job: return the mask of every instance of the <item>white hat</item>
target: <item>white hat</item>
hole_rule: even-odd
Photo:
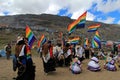
[[[98,58],[94,57],[93,57],[90,59],[98,63],[99,62]]]
[[[23,37],[19,36],[17,38],[17,43],[22,40],[23,40]]]

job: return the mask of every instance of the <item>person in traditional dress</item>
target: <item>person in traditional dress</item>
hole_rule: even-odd
[[[111,61],[106,63],[104,66],[104,68],[110,71],[117,71],[117,68],[115,64],[115,60],[113,58]]]
[[[56,66],[58,66],[62,67],[64,64],[64,59],[63,50],[60,43],[58,43],[54,48],[54,52],[53,50],[56,60]]]
[[[53,47],[51,41],[47,41],[42,47],[42,57],[44,70],[45,74],[48,74],[48,72],[55,71],[56,71],[55,66],[55,58],[53,54]]]
[[[75,58],[76,54],[76,44],[72,44],[72,48],[73,58]]]
[[[92,57],[90,62],[88,64],[88,68],[87,69],[91,71],[96,71],[94,72],[99,71],[101,70],[99,63],[99,61],[97,57]]]
[[[24,38],[25,44],[25,49],[26,61],[27,59],[26,64],[27,62],[26,66],[27,80],[35,80],[35,69],[36,67],[34,63],[33,62],[32,57],[31,50],[28,44],[28,38]]]
[[[90,58],[90,50],[88,45],[86,45],[85,49],[84,47],[85,53],[85,58],[88,59]]]
[[[17,41],[17,43],[15,47],[15,55],[17,59],[17,63],[18,71],[17,75],[16,80],[25,80],[26,78],[26,62],[25,49],[24,51],[25,47],[25,43],[23,39],[23,37],[20,37]]]
[[[76,57],[75,57],[72,62],[70,66],[70,69],[73,74],[80,74],[82,72],[82,68],[80,60]]]
[[[11,51],[12,48],[9,42],[5,47],[6,55],[7,60],[11,59],[10,58],[11,53],[12,49]]]
[[[76,50],[76,57],[78,57],[78,59],[82,62],[84,59],[84,55],[83,57],[84,50],[82,46],[78,46]]]
[[[70,66],[70,63],[72,59],[72,52],[70,46],[70,44],[68,42],[63,50],[64,55],[65,59],[65,66]]]
[[[117,71],[117,67],[116,62],[112,55],[110,54],[111,55],[107,56],[106,63],[104,65],[104,69],[108,70],[109,71]]]
[[[16,63],[17,62],[18,73],[16,74],[18,74],[16,78],[16,80],[35,80],[35,66],[34,68],[33,63],[30,52],[29,50],[29,54],[28,52],[28,48],[30,50],[27,44],[25,40],[26,40],[26,39],[22,37],[18,39],[17,42],[16,46],[15,47],[15,56],[17,59]]]

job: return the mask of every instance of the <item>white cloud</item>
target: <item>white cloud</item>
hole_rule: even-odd
[[[92,21],[94,20],[96,16],[91,13],[88,12],[87,15],[86,19]]]
[[[119,19],[118,24],[120,24],[120,20]]]
[[[42,1],[44,0],[14,0],[13,4],[11,8],[12,12],[15,12],[21,14],[27,14],[25,13],[30,14],[39,14],[46,11],[48,9],[50,1],[48,0]],[[46,2],[45,3],[45,1],[46,1]]]
[[[11,0],[11,4],[9,6],[8,1],[10,2],[10,0],[6,1],[7,0],[2,0],[2,3],[5,3],[1,5],[2,9],[0,12],[2,12],[6,10],[8,10],[10,13],[10,15],[21,14],[40,14],[42,13],[55,14],[59,13],[59,10],[64,8],[68,8],[69,9],[67,13],[64,15],[71,14],[72,14],[72,18],[71,16],[72,19],[76,19],[87,10],[90,8],[91,8],[92,4],[96,1],[94,0],[87,0],[89,1],[81,0],[70,0],[72,1],[65,0],[64,2],[61,0]],[[94,20],[94,17],[96,17],[92,14],[88,12],[87,15],[87,20]],[[5,15],[2,13],[0,13],[0,15]]]
[[[4,15],[3,12],[8,11],[10,11],[11,4],[13,0],[0,0],[0,15],[4,16],[2,15]]]
[[[87,12],[86,20],[94,21],[92,20],[94,20],[96,16],[89,12]],[[71,18],[75,19],[79,17],[81,15],[82,15],[84,11],[81,10],[81,11],[74,12],[74,13]],[[80,14],[81,12],[82,14]]]
[[[70,1],[66,0],[67,1],[63,0],[65,1],[59,0],[8,0],[7,2],[7,0],[3,0],[0,2],[8,3],[8,1],[10,2],[11,1],[11,5],[4,5],[2,4],[1,6],[3,10],[1,11],[6,10],[12,11],[10,12],[12,13],[16,13],[23,14],[28,13],[35,14],[46,13],[57,14],[60,8],[61,9],[66,7],[70,9],[69,10],[68,13],[72,13],[74,18],[75,18],[74,15],[76,14],[80,15],[81,14],[85,11],[89,9],[92,5],[92,3],[96,0],[88,0],[87,2],[84,0],[75,0],[77,1],[73,0]]]
[[[48,8],[45,12],[45,13],[52,14],[57,14],[60,9],[60,7],[58,5],[52,4],[51,5],[50,4]]]
[[[4,16],[4,14],[2,13],[0,13],[0,16]]]
[[[38,14],[45,13],[52,14],[56,14],[58,13],[60,9],[67,8],[68,8],[68,12],[64,15],[71,14],[72,14],[72,19],[76,19],[87,10],[91,9],[91,7],[94,5],[92,4],[96,4],[96,5],[93,9],[94,9],[93,12],[96,10],[99,11],[106,13],[116,10],[120,10],[120,4],[119,6],[120,0],[107,0],[105,3],[104,0],[86,0],[88,1],[84,0],[63,0],[65,1],[61,0],[0,0],[0,15],[4,15],[3,12],[5,11],[9,11],[9,15],[22,14]],[[96,17],[95,15],[89,12],[87,14],[87,20],[91,20],[91,21],[95,19]],[[112,18],[108,17],[110,18],[105,20],[99,19],[98,20],[100,21],[110,23],[115,20],[113,19],[115,18]]]
[[[106,13],[111,12],[116,10],[120,10],[120,0],[107,0],[106,2],[102,0],[96,0],[97,6],[96,7],[97,11],[100,11]]]
[[[91,8],[91,7],[94,3],[98,4],[96,6],[96,10],[99,11],[106,12],[104,13],[110,12],[116,10],[120,10],[120,4],[119,6],[120,0],[107,0],[106,2],[103,0],[86,0],[88,1],[84,0],[63,0],[65,1],[61,0],[0,0],[0,12],[4,10],[8,10],[12,12],[10,13],[17,13],[21,14],[30,13],[36,14],[45,13],[57,14],[60,8],[61,9],[66,7],[69,8],[69,12],[67,13],[71,13],[73,14],[72,18],[76,18],[85,11]],[[9,4],[10,3],[12,4]]]
[[[115,18],[109,17],[105,20],[101,19],[103,18],[98,18],[97,21],[105,23],[112,24],[114,22]]]

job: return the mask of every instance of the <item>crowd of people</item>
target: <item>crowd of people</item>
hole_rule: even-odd
[[[45,75],[47,75],[50,73],[48,72],[56,71],[56,67],[68,67],[70,71],[74,74],[78,74],[82,73],[83,69],[82,68],[83,63],[85,59],[89,60],[87,67],[88,70],[93,71],[101,71],[101,67],[99,63],[99,60],[103,59],[105,61],[104,65],[104,69],[111,71],[117,71],[119,69],[120,65],[120,53],[114,54],[112,50],[110,53],[108,53],[101,49],[98,49],[97,51],[89,46],[88,45],[84,46],[76,44],[73,44],[67,43],[63,46],[61,43],[57,43],[55,46],[51,41],[47,41],[40,47],[38,52],[43,63],[43,66]],[[17,75],[16,80],[35,80],[35,66],[33,62],[32,57],[31,50],[28,44],[28,39],[23,36],[21,37],[22,36],[18,37],[17,42],[15,48],[15,57],[13,59],[13,69],[14,71],[18,71]],[[7,59],[9,59],[9,55],[8,54]]]
[[[112,50],[110,53],[106,52],[103,51],[105,50],[99,49],[98,48],[97,52],[92,48],[91,48],[88,46],[87,45],[84,47],[80,45],[78,45],[66,43],[66,45],[62,46],[63,45],[59,43],[56,45],[54,45],[50,42],[52,41],[49,41],[45,43],[42,47],[41,52],[43,56],[42,57],[44,68],[44,72],[46,73],[57,70],[55,68],[59,66],[61,67],[65,66],[70,68],[68,69],[70,69],[72,73],[77,74],[82,72],[82,65],[81,67],[82,62],[86,59],[90,60],[88,64],[88,68],[87,69],[91,71],[101,71],[101,67],[99,63],[99,60],[105,60],[104,69],[111,71],[115,71],[118,70],[118,67],[120,63],[119,53],[115,54],[114,54]],[[108,58],[112,58],[110,59],[108,61]],[[50,50],[53,49],[52,51]],[[48,69],[49,68],[51,69]]]

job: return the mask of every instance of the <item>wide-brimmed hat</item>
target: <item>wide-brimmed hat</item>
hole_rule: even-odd
[[[23,44],[24,42],[24,38],[20,36],[18,36],[17,39],[17,44]]]
[[[93,57],[90,59],[98,63],[99,62],[98,58],[94,57]]]

